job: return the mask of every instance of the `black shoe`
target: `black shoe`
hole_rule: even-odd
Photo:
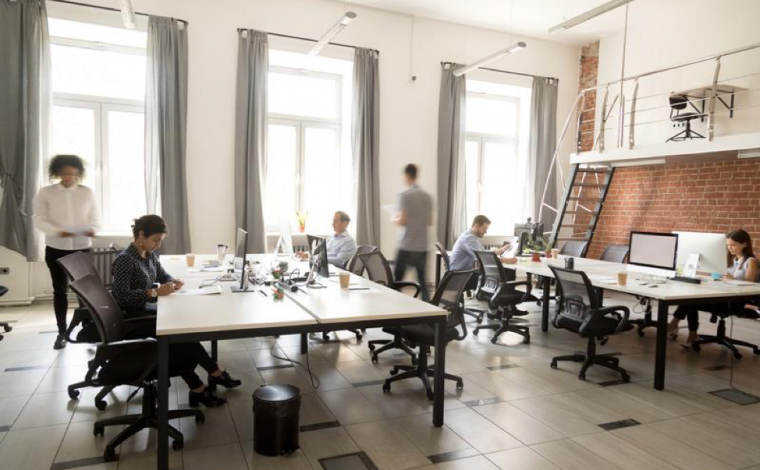
[[[57,336],[53,346],[55,350],[65,349],[67,343],[66,340],[65,336],[61,334],[57,335]]]
[[[524,316],[529,314],[530,312],[523,310],[519,310],[521,309],[514,308],[512,312],[513,312],[512,315],[515,316]]]
[[[191,390],[189,392],[189,403],[190,407],[195,408],[202,404],[206,407],[210,408],[222,406],[226,403],[226,399],[216,396],[208,387],[202,392],[195,392]]]
[[[227,371],[223,371],[223,373],[218,377],[211,375],[209,375],[208,379],[209,385],[220,385],[228,389],[236,388],[242,384],[240,380],[232,378]]]

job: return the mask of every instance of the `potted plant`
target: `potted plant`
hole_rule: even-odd
[[[308,211],[296,211],[297,218],[299,225],[299,229],[300,233],[304,233],[305,231],[305,226],[308,215]]]

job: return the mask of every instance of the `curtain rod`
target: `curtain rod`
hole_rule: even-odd
[[[77,2],[69,0],[48,0],[55,2],[80,6],[87,7],[109,11],[117,12],[121,13],[121,10],[119,9],[108,7]],[[146,13],[138,12],[134,12],[135,15],[144,16],[148,17],[152,15]],[[179,21],[187,25],[189,25],[188,21],[180,19],[176,19]]]
[[[318,40],[302,37],[271,32],[265,32],[269,35],[287,38],[307,41],[312,42],[318,42]],[[358,46],[356,46],[332,42],[327,43],[330,45],[356,49],[361,48]],[[247,28],[237,28],[238,33],[239,32],[247,30]],[[378,54],[380,54],[380,51],[376,49],[369,49]],[[53,0],[58,1],[60,0]]]
[[[481,67],[477,70],[484,70],[494,72],[523,76],[535,78],[541,78],[546,79],[555,80],[559,83],[559,79],[554,77],[543,76],[524,73],[509,71],[490,68]],[[441,65],[454,65],[454,62],[443,62],[442,60]]]

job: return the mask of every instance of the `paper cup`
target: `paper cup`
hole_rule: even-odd
[[[350,275],[349,273],[345,272],[341,272],[339,275],[339,279],[341,288],[346,289],[349,287]]]
[[[621,271],[617,272],[617,279],[618,285],[625,286],[627,283],[627,272],[625,271]]]
[[[189,253],[187,254],[186,255],[186,261],[187,267],[194,267],[195,263],[195,254]]]

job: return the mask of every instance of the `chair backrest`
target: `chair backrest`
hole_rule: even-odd
[[[346,265],[346,269],[352,273],[358,276],[362,276],[364,272],[365,268],[363,263],[359,257],[361,255],[371,253],[377,251],[379,247],[368,245],[359,245],[356,252],[349,260]]]
[[[358,256],[366,269],[369,279],[372,281],[392,288],[394,284],[394,278],[388,262],[380,250],[371,253],[363,254]]]
[[[495,252],[487,250],[474,250],[478,263],[478,268],[480,276],[480,290],[488,294],[494,294],[501,284],[504,282],[514,281],[516,278],[515,272],[504,268],[499,257]]]
[[[447,251],[443,245],[439,242],[438,241],[435,245],[439,254],[440,254],[443,260],[444,266],[447,272],[450,268],[450,258]]]
[[[589,308],[594,309],[601,308],[601,303],[596,291],[590,281],[585,272],[567,269],[552,265],[549,265],[557,281],[558,296],[563,306],[583,306],[584,310]]]
[[[100,280],[100,274],[92,260],[88,255],[80,251],[68,255],[57,260],[58,264],[61,266],[68,276],[70,281],[75,281],[88,275],[92,275]]]
[[[671,116],[674,109],[677,113],[682,110],[686,108],[688,104],[688,99],[686,96],[679,94],[673,94],[669,96],[669,102],[671,109]]]
[[[628,255],[629,251],[629,247],[626,245],[608,245],[603,252],[600,259],[604,261],[619,263],[624,263]]]
[[[586,241],[569,241],[564,244],[560,250],[560,254],[573,257],[585,257],[586,249],[588,242]]]
[[[474,269],[467,271],[447,271],[438,286],[430,302],[432,304],[443,308],[449,312],[447,320],[447,329],[454,329],[461,326],[461,331],[457,337],[457,340],[463,340],[467,335],[467,330],[464,315],[464,310],[463,293],[470,279],[476,272]]]
[[[108,343],[122,340],[124,337],[124,319],[123,314],[116,301],[97,276],[90,274],[85,275],[85,276],[75,280],[70,285],[71,288],[86,305],[94,321],[104,343]]]

